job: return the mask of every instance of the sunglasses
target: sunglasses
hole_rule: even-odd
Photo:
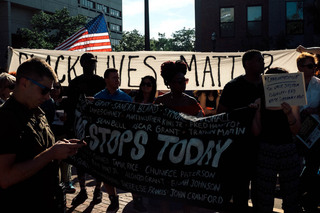
[[[183,78],[185,79],[181,79],[173,81],[173,83],[184,84],[188,84],[189,80],[188,78]]]
[[[300,65],[300,67],[307,67],[308,69],[312,69],[316,67],[316,65],[314,64],[307,64],[305,65]]]
[[[148,82],[142,82],[141,85],[142,86],[152,87],[152,84]]]
[[[34,84],[38,86],[42,89],[41,94],[44,95],[49,94],[47,93],[51,92],[52,89],[47,87],[32,79],[28,77],[24,76],[24,78],[25,78]]]

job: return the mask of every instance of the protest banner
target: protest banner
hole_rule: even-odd
[[[311,115],[310,115],[306,117],[302,123],[301,129],[300,130],[298,134],[296,135],[299,140],[309,149],[319,140],[320,136],[320,124],[318,120]]]
[[[303,73],[277,74],[267,74],[262,76],[264,88],[265,95],[265,99],[266,107],[280,107],[283,102],[287,102],[289,104],[293,106],[299,106],[306,105],[307,101],[306,96],[305,86]]]
[[[96,57],[98,62],[97,65],[96,74],[103,76],[104,72],[107,68],[115,68],[119,70],[121,83],[120,88],[125,89],[138,89],[141,78],[147,75],[153,76],[157,81],[157,86],[159,90],[168,90],[164,83],[160,73],[160,67],[163,62],[167,61],[184,60],[189,67],[185,78],[189,78],[189,83],[186,90],[214,90],[223,89],[224,85],[237,76],[244,74],[244,69],[242,65],[242,56],[245,52],[187,52],[145,51],[138,51],[136,52],[101,52],[93,53]],[[38,49],[18,49],[8,48],[8,63],[9,71],[16,71],[18,66],[27,59],[33,57],[38,57],[47,61],[53,68],[57,74],[59,80],[63,86],[67,86],[73,78],[82,74],[82,68],[80,65],[80,56],[84,53],[77,51],[65,51]],[[285,68],[291,72],[296,72],[297,69],[295,60],[299,54],[294,49],[288,50],[266,51],[262,52],[265,60],[265,65],[266,69],[270,67],[281,67]]]
[[[79,150],[77,154],[69,158],[68,162],[83,169],[92,175],[111,185],[129,192],[165,199],[175,200],[205,207],[218,209],[224,207],[230,199],[230,183],[233,179],[234,162],[239,159],[234,159],[234,152],[238,151],[239,141],[245,137],[247,129],[243,123],[236,119],[236,115],[230,114],[223,114],[201,118],[186,115],[169,109],[161,105],[149,105],[116,101],[99,100],[89,101],[82,100],[76,113],[76,120],[77,138],[84,138],[88,135],[87,145]],[[246,146],[246,140],[241,140],[241,146]],[[240,110],[237,114],[244,114]],[[243,110],[252,110],[248,108]]]

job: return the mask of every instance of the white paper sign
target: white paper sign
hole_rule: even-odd
[[[280,107],[283,102],[287,102],[289,104],[293,106],[307,105],[305,86],[303,73],[289,73],[287,74],[267,74],[262,76],[264,88],[265,95],[265,99],[266,107]]]

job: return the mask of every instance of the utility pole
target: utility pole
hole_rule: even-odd
[[[146,51],[150,51],[150,37],[149,20],[149,0],[145,0],[145,49]]]

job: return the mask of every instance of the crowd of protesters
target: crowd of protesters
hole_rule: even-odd
[[[251,212],[272,213],[276,189],[279,184],[283,202],[282,207],[285,213],[308,212],[319,212],[320,198],[320,142],[318,141],[309,149],[305,148],[295,136],[299,131],[304,120],[311,115],[320,122],[320,79],[316,77],[318,66],[317,54],[320,54],[320,47],[306,48],[300,45],[296,50],[301,53],[297,59],[297,70],[304,74],[307,103],[304,107],[291,106],[285,102],[279,107],[266,107],[261,74],[274,74],[289,73],[284,69],[276,66],[265,71],[263,54],[257,50],[249,50],[241,57],[245,74],[237,77],[226,84],[222,91],[193,91],[191,96],[186,93],[188,80],[186,76],[187,66],[183,61],[166,61],[159,67],[164,83],[168,88],[168,92],[160,95],[154,77],[146,76],[142,78],[137,92],[127,94],[119,88],[119,72],[115,69],[107,69],[103,77],[94,74],[97,60],[92,53],[85,53],[79,58],[84,73],[72,80],[66,90],[67,99],[62,98],[62,87],[49,64],[37,58],[30,59],[20,65],[15,75],[4,73],[0,73],[0,130],[0,202],[1,208],[16,212],[28,211],[35,212],[63,212],[66,204],[60,201],[64,192],[76,193],[71,180],[71,165],[59,161],[76,153],[79,148],[86,145],[85,140],[64,138],[75,138],[75,130],[73,129],[74,115],[78,99],[83,94],[89,99],[117,100],[147,104],[161,104],[171,109],[198,117],[209,116],[225,112],[230,113],[238,109],[249,108],[241,115],[246,117],[246,124],[252,131],[245,139],[248,145],[244,149],[239,142],[236,170],[237,178],[230,186],[232,205],[231,212]],[[76,168],[80,185],[80,191],[74,199],[71,205],[79,205],[88,199],[85,182],[85,171]],[[116,212],[120,207],[116,188],[103,182],[111,202],[106,212]],[[161,200],[161,212],[171,212],[171,205],[180,206],[181,211],[190,212],[189,206]],[[102,201],[102,180],[96,180],[93,201],[95,205]],[[133,193],[134,206],[137,212],[146,212],[142,196]],[[249,209],[248,203],[251,196],[253,208]]]

